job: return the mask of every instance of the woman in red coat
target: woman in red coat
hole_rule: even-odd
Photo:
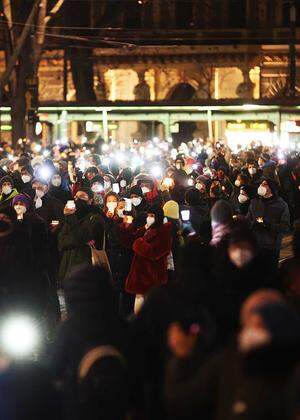
[[[147,222],[146,226],[142,228],[138,231],[139,235],[143,235],[134,241],[133,246],[134,256],[129,274],[126,281],[126,291],[132,294],[144,296],[155,286],[167,283],[168,278],[167,269],[167,258],[171,251],[172,247],[172,235],[170,223],[164,223],[164,216],[162,208],[153,207],[148,211]]]

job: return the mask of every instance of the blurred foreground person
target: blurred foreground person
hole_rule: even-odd
[[[88,266],[83,266],[75,268],[65,282],[65,296],[68,314],[68,319],[60,327],[54,348],[53,359],[53,366],[55,377],[61,384],[65,420],[120,420],[125,418],[126,402],[126,364],[125,357],[126,345],[125,330],[118,316],[118,307],[108,273],[103,268]]]
[[[21,363],[14,363],[1,370],[0,377],[0,395],[1,419],[6,420],[27,420],[31,419],[56,420],[63,420],[61,405],[59,396],[53,385],[49,372],[35,364],[27,362]]]
[[[235,347],[229,347],[203,364],[203,356],[198,356],[197,351],[201,350],[201,339],[205,340],[205,332],[201,328],[196,335],[191,331],[186,332],[182,329],[169,328],[169,344],[175,356],[168,366],[166,384],[166,400],[170,419],[190,419],[201,418],[217,420],[231,420],[235,418],[248,420],[291,420],[295,418],[290,402],[290,390],[295,370],[300,358],[299,353],[300,347],[299,318],[297,314],[285,304],[279,301],[252,307],[243,318],[243,323]]]

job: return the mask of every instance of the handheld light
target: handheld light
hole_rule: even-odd
[[[25,315],[18,315],[7,319],[2,326],[1,331],[1,344],[4,351],[10,355],[14,357],[20,358],[30,355],[37,347],[39,345],[40,339],[37,326],[35,321],[29,317]]]

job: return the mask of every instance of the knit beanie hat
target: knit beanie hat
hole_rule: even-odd
[[[262,153],[260,156],[260,158],[266,162],[270,160],[270,156],[269,154],[265,152],[266,153]]]
[[[3,184],[7,182],[9,182],[12,186],[13,187],[14,187],[14,183],[13,179],[9,176],[7,175],[3,177],[2,177],[0,181],[0,188],[2,188]]]
[[[232,210],[230,205],[227,201],[223,200],[218,200],[214,205],[211,210],[211,221],[217,224],[227,224],[231,222],[232,220]]]
[[[178,220],[179,218],[179,206],[177,202],[173,200],[169,200],[171,201],[166,202],[164,206],[163,205],[164,216],[173,219]]]
[[[24,194],[19,194],[15,196],[12,201],[12,206],[13,206],[18,202],[22,202],[25,206],[27,210],[28,211],[31,205],[31,199],[28,195]]]
[[[137,185],[133,186],[130,190],[130,196],[132,195],[136,195],[140,197],[143,197],[143,193],[141,187]]]

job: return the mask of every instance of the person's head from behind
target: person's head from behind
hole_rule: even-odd
[[[232,210],[231,206],[227,201],[223,200],[218,200],[214,205],[211,210],[211,222],[213,227],[219,225],[227,225],[232,223]]]
[[[54,419],[63,420],[60,398],[53,385],[50,374],[45,370],[39,366],[30,362],[24,362],[22,363],[14,363],[9,366],[5,372],[2,372],[0,386],[0,392],[1,418],[9,420],[17,420],[40,419],[49,420]]]
[[[97,314],[103,316],[107,321],[116,310],[114,298],[114,293],[109,274],[104,267],[100,266],[85,265],[81,265],[74,268],[64,282],[64,288],[67,310],[70,317],[89,317]]]
[[[228,256],[230,261],[238,268],[242,268],[246,266],[255,258],[256,254],[257,245],[255,237],[252,232],[248,225],[244,222],[236,221],[232,223],[231,229],[231,233],[229,237],[228,250]]]
[[[186,191],[185,196],[185,200],[187,205],[191,206],[195,206],[199,204],[201,198],[199,189],[195,188],[190,188]]]

